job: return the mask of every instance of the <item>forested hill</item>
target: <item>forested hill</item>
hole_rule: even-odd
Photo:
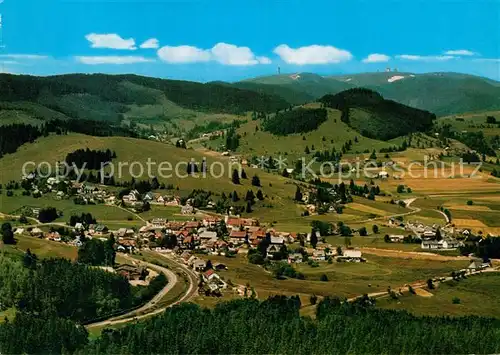
[[[387,72],[373,72],[332,76],[322,76],[310,73],[292,73],[253,78],[240,82],[263,86],[277,86],[312,96],[316,99],[328,94],[332,95],[351,88],[358,87],[368,88],[380,93],[386,98],[412,107],[430,111],[439,116],[445,116],[467,112],[488,111],[500,109],[500,82],[477,76],[450,72],[442,73],[410,73],[394,71]]]
[[[102,105],[102,111],[114,112],[117,116],[127,110],[123,105],[152,105],[157,103],[162,97],[182,107],[204,112],[241,113],[249,111],[270,112],[288,107],[290,104],[284,99],[275,95],[223,85],[209,83],[205,84],[185,81],[169,80],[131,75],[77,74],[43,77],[3,74],[0,77],[0,104],[25,103],[33,103],[69,117],[74,118],[74,112],[68,109],[68,95],[73,101],[78,99],[79,105],[88,106]],[[76,117],[76,118],[95,119],[95,117]]]
[[[326,95],[319,100],[324,106],[342,111],[342,121],[346,123],[367,137],[385,140],[408,134],[412,132],[425,131],[432,127],[433,121],[436,117],[433,113],[407,106],[391,100],[384,99],[381,95],[374,91],[368,89],[358,88],[353,88],[334,95]]]

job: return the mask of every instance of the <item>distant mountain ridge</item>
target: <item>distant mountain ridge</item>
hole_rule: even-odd
[[[238,114],[250,111],[271,112],[289,107],[290,103],[281,96],[233,87],[227,85],[152,78],[135,75],[77,74],[73,74],[44,77],[22,75],[0,74],[0,110],[13,111],[27,115],[36,120],[43,120],[72,118],[119,122],[123,113],[128,110],[130,105],[156,105],[163,99],[167,99],[180,107],[203,112],[208,112]]]
[[[317,74],[307,73],[284,74],[260,77],[245,80],[238,83],[250,83],[264,85],[277,85],[299,93],[306,93],[318,99],[326,94],[335,94],[354,87],[364,87],[378,92],[386,98],[417,108],[433,112],[439,116],[443,116],[468,112],[484,111],[500,109],[500,82],[490,79],[467,74],[455,73],[431,73],[421,74],[391,71],[391,72],[364,73],[332,76],[322,76]]]

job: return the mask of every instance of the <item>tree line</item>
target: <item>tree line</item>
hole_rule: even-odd
[[[88,148],[84,149],[79,149],[67,154],[65,159],[66,163],[70,166],[75,166],[79,168],[85,167],[87,169],[94,170],[98,170],[102,168],[105,163],[109,162],[116,157],[116,153],[110,149],[102,150],[91,150]]]
[[[262,120],[262,129],[274,134],[283,136],[296,133],[304,133],[312,131],[316,129],[327,120],[327,112],[324,108],[316,109],[310,109],[298,108],[298,109],[282,112],[278,112],[273,116]]]
[[[339,299],[327,297],[317,305],[316,321],[299,315],[301,303],[298,297],[274,296],[263,302],[253,299],[237,300],[220,304],[211,310],[192,304],[183,304],[167,310],[164,314],[137,324],[132,324],[120,329],[106,330],[98,340],[90,344],[85,350],[96,354],[161,353],[186,353],[234,354],[257,353],[281,354],[342,353],[497,353],[500,348],[500,325],[498,320],[471,316],[458,318],[442,317],[416,317],[404,311],[383,310],[374,308],[374,300],[364,296],[352,303],[346,303]]]
[[[135,133],[125,128],[113,125],[109,123],[90,120],[80,119],[68,120],[64,121],[55,119],[48,121],[39,126],[35,126],[27,124],[17,124],[4,125],[0,131],[0,157],[6,154],[10,154],[16,152],[19,147],[24,144],[33,142],[40,137],[47,136],[51,133],[62,135],[72,132],[95,136],[124,136],[137,137]]]

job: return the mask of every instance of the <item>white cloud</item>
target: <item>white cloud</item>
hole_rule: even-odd
[[[164,46],[158,50],[158,56],[165,62],[174,64],[203,62],[216,61],[225,65],[236,65],[243,66],[247,65],[270,64],[271,60],[266,57],[258,57],[247,47],[238,47],[238,46],[221,42],[217,44],[210,49],[203,49],[192,46],[183,45],[181,46]]]
[[[74,58],[79,62],[87,65],[110,64],[117,64],[115,65],[132,64],[141,63],[154,62],[154,59],[152,59],[140,56],[78,56]]]
[[[158,39],[154,38],[152,38],[147,40],[140,45],[140,48],[145,49],[158,49],[159,47],[159,43]]]
[[[249,47],[239,47],[235,45],[223,43],[222,42],[216,44],[211,50],[212,55],[214,60],[215,60],[222,64],[229,65],[247,65],[266,64],[270,64],[270,59],[265,57],[256,57]]]
[[[171,46],[164,46],[158,50],[158,55],[160,59],[168,63],[178,64],[181,63],[187,63],[206,62],[211,60],[211,55],[209,51],[186,45],[173,47]]]
[[[4,55],[0,55],[0,58],[21,59],[20,60],[24,59],[29,60],[36,60],[47,59],[50,57],[42,55],[24,54],[2,54]]]
[[[377,63],[388,62],[391,58],[388,56],[384,54],[381,54],[376,53],[368,55],[369,56],[361,61],[364,63]]]
[[[262,64],[272,64],[272,62],[270,58],[263,56],[257,56],[256,58],[259,63]]]
[[[450,50],[445,52],[444,54],[448,55],[457,56],[472,56],[477,55],[477,53],[472,51],[461,49],[463,50]]]
[[[278,55],[284,61],[289,64],[303,65],[312,64],[321,64],[338,63],[351,60],[353,56],[349,51],[336,48],[332,46],[317,45],[313,45],[296,48],[290,48],[287,44],[282,44],[274,49],[274,53]]]
[[[92,33],[85,36],[86,39],[92,44],[91,47],[94,48],[106,48],[113,49],[132,50],[136,50],[135,41],[133,38],[125,39],[116,34],[100,34]]]
[[[433,61],[445,61],[450,60],[456,58],[456,57],[448,55],[438,56],[430,56],[412,55],[405,54],[396,56],[399,59],[414,61],[424,61],[428,62]]]

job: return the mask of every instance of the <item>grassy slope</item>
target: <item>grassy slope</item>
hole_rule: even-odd
[[[450,124],[456,131],[460,132],[464,131],[473,132],[482,131],[486,137],[492,137],[496,135],[500,135],[500,125],[486,124],[486,117],[491,116],[496,117],[498,122],[500,122],[500,111],[489,111],[482,113],[469,113],[450,116],[442,117],[437,120],[436,124],[441,125],[446,124]],[[458,122],[457,118],[464,119],[459,121]]]
[[[242,198],[249,188],[256,192],[258,188],[251,186],[251,177],[256,173],[260,178],[262,187],[259,187],[267,197],[263,202],[258,202],[250,215],[256,217],[267,223],[277,222],[276,229],[292,231],[308,231],[311,220],[319,219],[336,223],[340,220],[345,221],[361,221],[370,218],[372,214],[383,216],[393,213],[403,213],[405,209],[382,202],[356,198],[357,204],[347,208],[343,215],[331,214],[320,216],[300,217],[304,207],[296,205],[292,199],[295,192],[295,185],[290,180],[274,174],[267,173],[259,169],[245,168],[249,180],[241,179],[241,185],[233,185],[227,172],[220,180],[209,176],[205,178],[175,178],[159,180],[179,188],[179,194],[186,195],[194,189],[205,189],[219,194],[223,192],[227,195],[235,189]],[[192,158],[199,162],[204,158],[200,152],[176,148],[170,145],[150,141],[121,137],[94,137],[77,134],[62,136],[51,136],[40,139],[34,143],[22,146],[15,154],[8,155],[0,159],[0,166],[2,173],[0,177],[1,182],[20,179],[21,167],[25,161],[41,162],[46,161],[52,164],[65,158],[66,154],[79,148],[102,149],[111,149],[117,153],[115,174],[118,172],[118,162],[142,162],[145,167],[148,158],[157,163],[167,161],[174,165],[178,162],[187,162]],[[136,225],[138,221],[134,216],[133,221],[126,221],[130,214],[115,208],[101,205],[93,206],[79,206],[68,200],[57,201],[52,196],[38,199],[20,196],[21,192],[15,191],[16,196],[11,198],[0,194],[0,211],[11,214],[23,206],[53,206],[65,212],[65,216],[60,219],[64,223],[72,213],[91,212],[99,219],[113,226],[121,224]],[[147,219],[153,216],[166,216],[172,213],[168,211],[154,209],[142,217]],[[226,168],[229,163],[227,159],[207,156],[208,164],[219,160]],[[123,166],[123,179],[130,180],[128,168]],[[180,173],[185,174],[186,166],[182,165],[179,169]],[[216,167],[215,172],[221,171]],[[137,168],[134,173],[139,173]]]
[[[94,137],[76,134],[64,136],[51,136],[40,139],[35,143],[22,146],[15,154],[8,155],[0,159],[0,166],[1,170],[0,181],[4,182],[12,180],[19,180],[23,163],[27,161],[39,162],[46,161],[53,164],[64,159],[66,154],[79,148],[102,149],[113,149],[117,154],[115,173],[118,173],[118,162],[141,162],[147,171],[146,163],[149,157],[152,162],[160,163],[165,161],[170,162],[174,168],[176,163],[189,161],[193,158],[200,163],[204,155],[195,151],[176,148],[170,145],[150,141],[121,137]],[[224,176],[219,179],[213,177],[199,178],[190,177],[186,178],[174,177],[170,179],[158,179],[168,184],[172,184],[180,189],[180,194],[186,194],[195,189],[204,189],[219,193],[225,192],[226,196],[235,189],[242,198],[248,189],[253,189],[255,193],[258,188],[251,186],[250,178],[257,173],[261,181],[263,194],[274,197],[272,203],[277,208],[281,206],[289,206],[295,190],[294,185],[285,183],[286,179],[280,176],[269,174],[259,170],[249,168],[245,169],[249,179],[241,179],[241,185],[234,185],[231,181],[230,176],[229,161],[225,159],[221,160],[208,156],[207,161],[209,165],[216,161],[222,161],[226,172]],[[130,177],[128,167],[124,166],[122,170],[124,179],[129,181]],[[181,174],[185,174],[187,165],[183,164],[178,169]],[[218,174],[221,167],[216,166],[213,171]],[[8,207],[6,212],[12,211],[13,207]],[[136,169],[133,174],[138,174],[140,169]],[[32,201],[36,199],[28,198]]]
[[[448,315],[452,316],[475,315],[490,317],[500,317],[500,301],[497,296],[500,289],[500,274],[496,273],[483,273],[485,274],[472,276],[464,280],[451,282],[442,284],[436,290],[428,290],[435,296],[429,297],[421,297],[416,295],[406,294],[397,300],[398,301],[387,299],[377,301],[378,307],[394,309],[405,309],[417,315]],[[453,304],[452,300],[456,297],[460,299],[460,304]]]
[[[432,276],[447,274],[466,266],[467,262],[461,261],[439,261],[399,259],[367,255],[368,263],[333,263],[321,262],[319,267],[312,267],[304,263],[296,267],[306,275],[306,280],[298,280],[294,279],[280,280],[274,279],[270,273],[266,272],[259,266],[248,263],[245,256],[239,255],[234,258],[230,258],[215,256],[204,256],[213,262],[222,262],[228,266],[228,270],[219,272],[222,277],[235,283],[244,285],[248,283],[256,289],[259,298],[266,298],[272,294],[300,295],[303,299],[303,304],[309,303],[309,296],[313,294],[320,296],[332,295],[350,297],[371,292],[386,291],[388,286],[399,287],[406,283],[425,279]],[[323,273],[327,274],[329,282],[318,281]]]
[[[42,258],[59,257],[76,260],[77,256],[77,248],[66,244],[25,236],[16,236],[17,244],[13,245],[4,245],[0,243],[0,251],[21,256],[28,249],[39,257]]]
[[[304,156],[304,150],[307,145],[310,150],[314,144],[315,150],[327,150],[331,151],[334,146],[337,151],[341,149],[343,144],[349,140],[354,142],[354,138],[358,137],[359,143],[353,143],[352,152],[362,152],[367,149],[372,150],[391,146],[390,144],[361,136],[358,132],[349,127],[340,120],[340,111],[328,109],[328,120],[320,126],[317,130],[304,134],[294,134],[283,137],[275,136],[267,132],[261,131],[259,121],[251,121],[241,126],[238,132],[242,137],[240,141],[240,146],[237,152],[249,156],[267,156],[272,155],[277,156],[282,155],[287,157],[287,163],[292,167],[295,160]],[[222,143],[221,139],[209,142],[212,147],[216,147]],[[307,107],[317,107],[317,104],[311,104]],[[305,157],[311,159],[314,151],[310,155]],[[259,131],[256,131],[256,126],[259,126]]]

